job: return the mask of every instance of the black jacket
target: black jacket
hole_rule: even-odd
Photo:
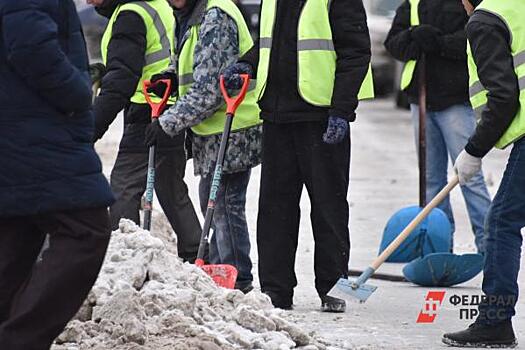
[[[333,0],[330,12],[330,18],[335,48],[338,58],[337,63],[335,85],[331,109],[314,106],[304,101],[298,93],[297,58],[298,22],[305,0],[278,0],[277,5],[276,17],[273,35],[273,43],[269,69],[269,75],[265,92],[259,104],[262,111],[261,116],[264,120],[279,123],[326,120],[329,114],[347,119],[351,121],[355,121],[355,110],[358,104],[357,95],[368,69],[370,58],[370,41],[366,18],[366,14],[361,0]],[[257,68],[259,57],[259,46],[257,42],[255,46],[240,60],[250,63],[252,67]]]
[[[518,79],[515,73],[510,44],[510,33],[505,23],[495,15],[484,11],[476,11],[467,24],[467,34],[478,70],[480,81],[488,91],[488,102],[482,113],[481,119],[474,134],[469,141],[465,150],[470,154],[477,157],[483,157],[492,149],[511,124],[519,108],[519,97],[520,93]]]
[[[442,33],[439,37],[439,48],[434,52],[426,54],[427,108],[432,111],[439,111],[456,104],[464,103],[469,101],[468,90],[468,73],[466,55],[466,37],[464,28],[468,20],[468,16],[459,0],[421,0],[419,7],[419,15],[421,24],[427,24],[438,28]],[[385,42],[386,49],[397,59],[404,62],[421,58],[422,50],[412,38],[410,26],[410,2],[406,0],[397,10],[392,27]],[[419,67],[416,67],[416,73],[407,91],[410,103],[418,104],[418,81]]]
[[[144,144],[144,132],[147,124],[151,122],[151,108],[146,104],[138,104],[130,102],[142,75],[142,71],[145,63],[146,41],[146,28],[142,18],[136,13],[129,11],[123,11],[118,17],[113,26],[111,39],[108,46],[106,70],[107,72],[103,79],[100,93],[95,101],[94,108],[96,125],[95,140],[100,139],[114,120],[119,112],[124,110],[124,134],[120,146],[120,151],[146,152],[147,148]],[[104,2],[103,7],[97,9],[100,14],[110,18],[118,4],[131,2],[134,0],[112,0]],[[159,142],[159,149],[177,147],[182,147],[184,143],[184,135],[182,134],[172,139],[166,136]]]

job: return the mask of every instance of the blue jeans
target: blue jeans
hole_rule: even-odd
[[[486,257],[484,269],[483,291],[489,300],[481,305],[479,321],[493,324],[510,319],[515,315],[515,307],[518,296],[518,276],[520,265],[522,238],[522,230],[525,226],[525,137],[516,142],[512,151],[500,186],[487,216],[486,225]]]
[[[229,264],[235,266],[239,271],[236,287],[241,289],[249,285],[253,281],[252,268],[252,263],[250,257],[250,250],[251,248],[245,210],[247,188],[250,180],[251,170],[232,174],[223,174],[217,198],[215,211],[213,219],[213,235],[210,242],[210,247],[209,256],[211,264]],[[199,186],[199,193],[201,208],[205,216],[213,175],[210,174],[201,178]]]
[[[453,163],[466,145],[470,136],[474,133],[476,126],[475,114],[469,104],[459,104],[438,112],[427,111],[426,126],[427,150],[427,200],[434,198],[446,185],[448,181],[448,163],[449,155]],[[473,232],[475,236],[475,243],[479,253],[484,253],[484,222],[491,200],[481,171],[466,185],[461,187],[462,193],[465,200]],[[449,217],[454,233],[455,229],[455,222],[449,198],[448,196],[438,207]],[[416,143],[418,139],[419,115],[418,105],[411,105],[412,116],[415,128]]]

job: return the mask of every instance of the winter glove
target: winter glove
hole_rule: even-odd
[[[348,135],[349,131],[349,123],[346,119],[338,117],[330,116],[329,118],[328,125],[326,131],[323,135],[323,141],[328,144],[337,144],[343,141],[344,138]]]
[[[91,64],[89,67],[89,72],[91,80],[93,83],[100,82],[106,73],[106,68],[104,64],[100,63],[95,63],[97,64]]]
[[[465,185],[477,174],[481,171],[482,167],[482,159],[471,155],[464,150],[460,154],[456,160],[454,168],[455,172],[458,174],[459,180],[461,185]]]
[[[239,76],[242,74],[247,74],[252,77],[253,73],[253,69],[251,65],[245,62],[241,62],[232,65],[225,69],[223,73],[225,80],[225,85],[227,89],[232,90],[238,90],[242,88],[243,84],[243,79]]]
[[[178,77],[176,73],[170,72],[163,72],[165,73],[156,74],[151,77],[150,82],[154,83],[160,80],[171,80],[171,85],[170,96],[176,96],[178,91]],[[163,97],[167,87],[166,83],[161,82],[156,85],[149,87],[147,90],[148,93],[152,93],[161,98]]]
[[[411,28],[411,36],[412,38],[424,52],[428,53],[440,51],[441,47],[441,40],[440,38],[442,34],[441,30],[431,25],[424,24]]]
[[[158,119],[154,119],[149,125],[147,125],[145,132],[145,142],[146,146],[150,147],[156,145],[159,139],[166,135],[162,128]]]

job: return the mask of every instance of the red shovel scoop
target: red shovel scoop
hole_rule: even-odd
[[[211,265],[205,265],[204,258],[205,249],[207,245],[218,193],[220,185],[225,156],[233,121],[234,116],[237,109],[241,104],[245,97],[249,87],[250,79],[248,75],[241,75],[243,82],[243,86],[239,94],[235,97],[230,97],[225,86],[224,77],[221,76],[220,82],[221,86],[221,90],[227,105],[226,119],[224,130],[211,187],[207,210],[199,248],[198,255],[195,265],[203,269],[215,282],[218,286],[234,290],[238,272],[234,266],[225,264]]]

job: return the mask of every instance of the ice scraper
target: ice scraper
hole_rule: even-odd
[[[226,119],[220,147],[212,182],[202,235],[197,258],[195,264],[201,268],[209,275],[210,275],[217,285],[225,288],[234,289],[238,272],[234,266],[225,264],[205,265],[204,259],[205,249],[208,241],[214,213],[216,205],[216,201],[222,177],[224,162],[230,134],[235,113],[237,109],[241,104],[245,97],[249,87],[250,79],[248,75],[240,75],[243,80],[243,85],[239,93],[236,97],[230,97],[225,86],[224,76],[220,80],[221,90],[227,105]]]
[[[171,91],[171,82],[168,78],[163,80],[159,80],[155,82],[147,81],[143,81],[143,91],[145,98],[151,109],[151,115],[152,121],[159,118],[166,107]],[[154,145],[149,148],[149,152],[146,189],[145,194],[144,213],[143,228],[149,231],[151,228],[152,206],[153,202],[155,177],[155,155],[156,147]],[[164,83],[166,87],[163,97],[157,102],[153,101],[147,90],[151,87]],[[159,98],[155,98],[156,101]]]
[[[432,211],[437,205],[443,201],[446,197],[459,183],[458,175],[454,175],[454,177],[440,193],[427,205],[420,212],[397,237],[373,262],[357,279],[353,280],[342,277],[330,291],[327,295],[346,299],[355,298],[364,303],[375,291],[378,287],[366,284],[367,281],[375,272],[388,258],[407,238],[421,223]]]

